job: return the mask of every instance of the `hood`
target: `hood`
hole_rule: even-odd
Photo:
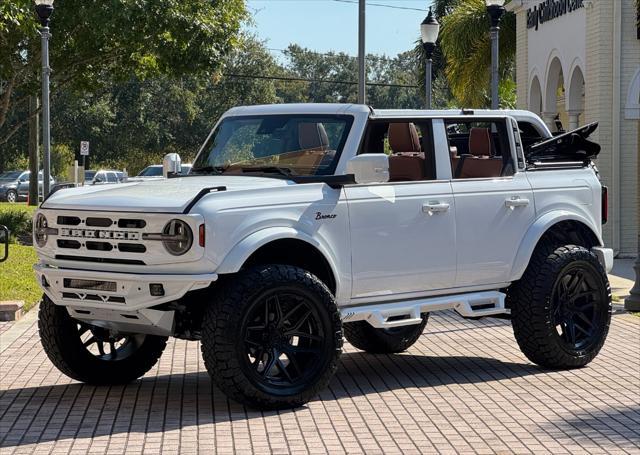
[[[226,187],[226,191],[239,191],[256,190],[293,184],[292,182],[275,178],[238,176],[203,176],[140,181],[129,183],[110,185],[95,185],[59,190],[48,198],[41,206],[45,209],[60,209],[125,212],[130,211],[136,212],[140,211],[164,213],[181,213],[202,189],[214,187]]]

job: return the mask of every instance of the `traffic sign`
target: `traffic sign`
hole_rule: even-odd
[[[88,156],[89,154],[89,142],[87,141],[81,141],[80,146],[80,154],[83,156]]]

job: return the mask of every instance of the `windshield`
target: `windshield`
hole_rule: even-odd
[[[17,180],[22,173],[22,171],[11,171],[9,172],[5,172],[0,174],[0,180]]]
[[[90,181],[94,179],[96,172],[97,171],[85,171],[85,181]]]
[[[225,173],[238,174],[260,172],[277,174],[314,175],[328,175],[333,174],[353,120],[352,116],[332,115],[264,115],[266,116],[227,117],[220,123],[207,142],[193,164],[192,173]]]
[[[162,166],[148,166],[139,173],[138,176],[147,176],[151,177],[156,176],[162,176],[163,174],[163,170]]]

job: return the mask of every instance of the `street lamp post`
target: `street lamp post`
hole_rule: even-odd
[[[36,12],[41,24],[42,62],[42,118],[43,152],[44,156],[43,163],[43,197],[48,196],[50,189],[50,118],[49,93],[49,79],[51,70],[49,66],[49,39],[51,35],[49,28],[49,21],[54,8],[53,5],[54,0],[35,0]]]
[[[491,74],[491,105],[492,109],[499,109],[499,33],[500,29],[499,24],[502,17],[505,12],[504,4],[506,0],[485,0],[487,11],[491,20],[491,55],[492,59]]]
[[[439,33],[440,25],[433,14],[430,6],[427,17],[423,21],[420,28],[421,34],[421,38],[426,58],[426,66],[425,70],[426,76],[425,84],[426,100],[426,109],[431,109],[432,105],[432,59],[437,40]]]

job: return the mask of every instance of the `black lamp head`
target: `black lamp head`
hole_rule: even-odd
[[[50,19],[54,9],[53,4],[54,0],[35,0],[35,5],[36,3],[35,9],[40,22],[43,27],[48,27]]]

